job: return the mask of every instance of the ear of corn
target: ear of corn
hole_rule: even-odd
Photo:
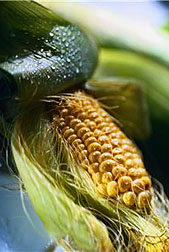
[[[112,121],[110,117],[99,105],[95,100],[82,95],[82,94],[77,95],[77,99],[75,98],[59,104],[58,111],[54,119],[59,131],[63,137],[68,142],[75,153],[75,158],[82,164],[80,165],[89,171],[99,193],[114,198],[121,197],[124,204],[130,207],[137,206],[140,208],[144,208],[150,204],[151,196],[150,190],[151,188],[151,182],[144,167],[142,160],[138,151],[134,145]]]
[[[99,100],[103,107],[105,104],[105,109],[107,109],[108,113],[113,116],[120,125],[122,129],[126,134],[132,138],[137,139],[146,139],[150,134],[150,127],[148,110],[146,101],[144,97],[143,90],[140,83],[132,79],[114,78],[107,79],[91,81],[85,84],[84,88],[86,92],[90,94]]]
[[[70,230],[67,227],[69,220],[71,224],[71,239],[73,239],[78,248],[81,240],[83,240],[78,231],[81,224],[77,224],[81,217],[77,220],[75,204],[90,209],[91,212],[108,227],[110,238],[115,248],[126,251],[130,249],[159,252],[168,251],[168,238],[165,225],[158,219],[154,213],[152,202],[150,196],[153,192],[150,179],[148,177],[137,148],[132,143],[111,120],[109,116],[100,106],[95,100],[80,93],[68,96],[49,97],[45,99],[45,103],[39,102],[39,104],[26,112],[18,120],[16,124],[12,142],[13,153],[19,173],[25,184],[29,196],[36,210],[48,231],[58,240],[57,232],[52,232],[61,229],[61,233],[63,232],[62,225],[59,225],[63,220],[64,234]],[[129,172],[130,168],[122,164],[122,161],[126,162],[125,154],[127,150],[123,150],[122,154],[116,153],[116,149],[124,147],[130,148],[133,158],[129,165],[137,157],[137,164],[142,165],[142,171],[146,176],[138,175],[139,167],[133,167],[136,174],[126,174],[131,183],[122,183],[126,177],[122,171]],[[99,246],[105,247],[105,251],[113,248],[103,226],[94,225],[97,232],[93,231],[94,237],[98,236]],[[109,124],[115,130],[111,144],[105,142],[105,122]],[[113,164],[120,162],[120,168],[124,167],[119,174],[103,170],[109,168]],[[93,251],[93,247],[90,235],[86,235],[86,239],[83,248],[85,250]],[[89,165],[92,159],[99,156],[90,154],[97,151],[100,152],[103,150],[103,155],[99,152],[100,165]],[[99,127],[97,132],[98,136],[89,136],[84,140],[84,136],[96,130],[95,127]],[[143,179],[144,186],[135,186],[132,181]],[[73,210],[72,215],[67,215],[67,218],[60,217],[72,208]],[[106,189],[110,182],[111,195],[108,194],[109,190],[105,191],[102,185],[106,185]],[[96,173],[101,175],[100,181],[94,179]],[[124,140],[125,144],[118,147],[115,145]],[[89,113],[91,117],[89,122],[85,113]],[[88,124],[89,130],[85,132],[87,127],[82,124]],[[89,143],[94,137],[98,140],[90,143]],[[62,191],[61,198],[58,193],[58,190]],[[71,123],[72,128],[63,124],[67,124]],[[44,111],[47,103],[48,112]],[[108,162],[106,158],[112,155]],[[80,207],[80,216],[83,214]],[[127,187],[132,184],[132,189]],[[49,204],[52,204],[51,209],[49,209]],[[109,176],[101,176],[105,173]],[[66,203],[68,197],[71,200]],[[113,183],[117,186],[112,188]],[[105,240],[104,246],[101,242]],[[30,124],[30,114],[32,119]],[[87,221],[89,226],[92,224]],[[85,120],[80,123],[79,120]],[[76,219],[76,225],[73,224]],[[83,108],[88,110],[80,110]],[[38,115],[39,119],[34,115]]]

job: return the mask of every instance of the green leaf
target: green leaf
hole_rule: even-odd
[[[34,2],[24,1],[0,1],[0,69],[2,69],[13,76],[17,84],[18,90],[18,95],[22,98],[35,96],[40,96],[57,93],[68,87],[73,86],[86,80],[91,76],[95,68],[97,60],[97,48],[95,42],[92,37],[88,35],[78,28],[42,6]]]
[[[133,78],[138,81],[141,85],[146,96],[149,108],[151,118],[155,121],[168,123],[169,117],[169,73],[168,69],[153,61],[143,56],[133,53],[120,50],[103,49],[100,54],[99,65],[95,73],[94,78],[98,78],[117,77],[119,76],[125,78]]]

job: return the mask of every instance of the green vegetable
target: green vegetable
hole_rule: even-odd
[[[81,83],[88,79],[94,71],[97,60],[97,50],[96,45],[92,37],[86,34],[70,23],[44,7],[34,2],[22,1],[24,2],[10,1],[0,1],[0,69],[2,69],[14,77],[18,96],[23,98],[24,97],[40,96],[57,93],[68,87]]]

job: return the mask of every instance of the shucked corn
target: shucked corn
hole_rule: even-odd
[[[64,98],[59,104],[53,117],[54,123],[61,135],[73,152],[76,159],[81,167],[87,170],[91,177],[96,187],[97,191],[106,197],[114,198],[123,202],[126,206],[131,207],[145,208],[150,206],[151,198],[151,181],[146,171],[140,154],[138,150],[131,140],[127,137],[113,121],[109,114],[101,108],[100,104],[92,98],[80,92],[76,92],[74,96]]]

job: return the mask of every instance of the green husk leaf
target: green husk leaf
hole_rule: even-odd
[[[105,105],[105,109],[114,117],[118,125],[118,122],[122,129],[126,134],[132,138],[137,139],[145,139],[149,136],[150,132],[150,127],[147,106],[146,102],[144,98],[143,91],[140,84],[135,81],[131,79],[115,78],[109,78],[107,79],[90,81],[85,84],[85,90],[90,94],[99,100],[101,104]]]
[[[100,51],[99,65],[95,74],[93,78],[105,78],[109,77],[110,78],[119,76],[123,78],[133,78],[139,81],[146,96],[147,101],[149,106],[150,114],[152,119],[158,121],[167,122],[169,119],[169,74],[168,70],[164,67],[142,56],[129,52],[118,50],[104,49]]]
[[[55,94],[63,90],[68,87],[84,82],[91,76],[95,68],[97,60],[97,50],[95,42],[91,36],[85,33],[74,25],[42,6],[32,1],[0,1],[0,8],[0,69],[2,69],[13,76],[17,84],[17,94],[22,98],[27,99],[33,96],[41,96],[49,94]]]

